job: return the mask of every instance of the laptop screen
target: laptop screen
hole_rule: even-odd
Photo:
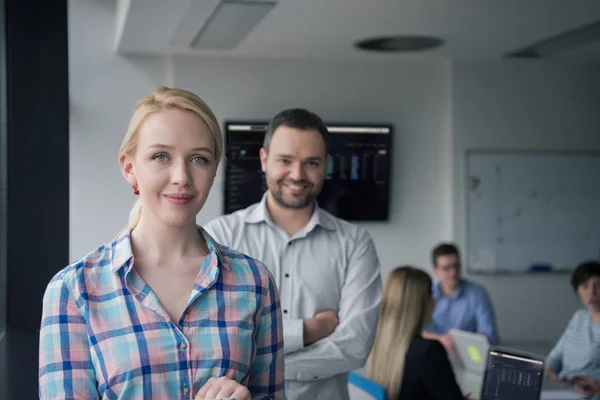
[[[543,368],[544,364],[542,360],[537,359],[526,356],[518,355],[496,350],[490,350],[487,359],[487,365],[483,385],[481,400],[538,400],[540,397],[541,388],[543,377]]]

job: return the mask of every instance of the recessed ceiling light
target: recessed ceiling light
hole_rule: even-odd
[[[377,37],[360,40],[354,43],[355,47],[362,50],[382,52],[408,52],[428,50],[438,47],[444,44],[443,40],[439,38],[429,36],[407,35],[401,35],[397,36],[389,36]]]

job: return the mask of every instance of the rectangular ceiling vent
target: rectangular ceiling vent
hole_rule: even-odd
[[[533,44],[525,48],[510,53],[506,56],[514,58],[544,58],[575,49],[596,41],[600,40],[600,20],[592,23]]]
[[[192,42],[191,47],[200,50],[230,50],[236,47],[241,41],[268,13],[277,3],[270,1],[260,1],[224,0],[215,9],[211,16]]]

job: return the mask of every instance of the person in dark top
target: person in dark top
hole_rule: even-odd
[[[432,294],[432,280],[426,272],[410,266],[403,266],[395,269],[390,273],[385,282],[375,341],[367,363],[367,377],[383,385],[386,390],[387,399],[410,400],[459,400],[468,399],[468,395],[464,397],[457,383],[445,349],[441,343],[436,340],[426,339],[421,336],[421,332],[430,319],[435,306]]]

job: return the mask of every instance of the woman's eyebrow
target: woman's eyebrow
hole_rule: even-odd
[[[147,150],[148,149],[155,148],[163,149],[167,149],[174,150],[174,147],[172,146],[167,145],[163,144],[155,144],[148,146]],[[213,152],[212,148],[206,147],[196,147],[191,150],[194,152],[199,151],[203,151],[208,152],[212,154]]]

